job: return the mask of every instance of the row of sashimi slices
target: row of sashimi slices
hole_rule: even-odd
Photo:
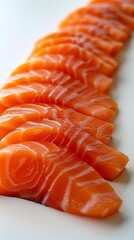
[[[107,92],[110,88],[113,81],[112,76],[117,68],[117,63],[114,58],[121,49],[130,36],[131,32],[134,28],[134,0],[112,0],[108,1],[104,0],[94,0],[85,7],[78,9],[69,15],[60,25],[59,31],[44,37],[36,43],[34,49],[29,57],[27,62],[18,67],[11,75],[0,91],[0,195],[19,197],[35,201],[54,208],[71,213],[82,215],[97,217],[105,217],[110,215],[117,211],[120,207],[122,202],[111,186],[106,180],[112,180],[118,176],[124,169],[128,161],[127,156],[107,145],[114,129],[113,120],[117,111],[118,107],[115,101],[109,97]]]

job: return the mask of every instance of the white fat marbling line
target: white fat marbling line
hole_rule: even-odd
[[[112,111],[112,110],[107,108],[103,106],[95,106],[97,107],[93,106],[92,110],[92,114],[95,115],[98,113],[103,114],[103,111],[105,113],[107,111]]]
[[[111,193],[99,193],[93,194],[91,198],[81,209],[81,213],[86,214],[97,204],[99,204],[101,207],[101,201],[103,206],[104,209],[104,206],[105,202],[107,206],[108,204],[108,202],[112,202],[115,197],[115,193],[113,192],[109,192]],[[105,208],[104,211],[103,215],[104,214],[109,210],[109,209],[110,208]]]
[[[29,80],[29,78],[34,77],[38,77],[39,79],[42,78],[41,74],[37,71],[31,70],[30,71],[20,75],[22,75],[22,78],[27,78],[25,79]]]
[[[36,113],[43,115],[41,114],[46,114],[49,110],[51,107],[47,104],[41,105],[37,103],[38,104],[32,103],[33,104],[28,103],[28,104],[23,105],[25,106],[21,106],[22,109],[26,109],[27,112],[29,110],[35,112],[33,111],[38,112]],[[42,113],[42,110],[44,112],[45,110],[45,113]]]
[[[64,142],[66,138],[66,137],[71,130],[72,129],[72,125],[69,124],[67,127],[69,127],[65,129],[64,135],[60,143],[61,146]]]
[[[82,66],[83,62],[82,60],[78,59],[77,60],[75,59],[74,58],[75,62],[74,60],[73,65],[71,65],[72,69],[74,73],[75,78],[77,76],[77,72],[78,68]]]
[[[55,103],[56,105],[58,101],[61,96],[64,95],[64,93],[65,93],[69,90],[65,88],[61,88],[58,84],[56,87],[54,85],[55,89],[55,93],[57,90],[58,92],[56,95],[55,99]],[[63,97],[64,97],[65,96],[63,96]]]
[[[88,84],[88,83],[87,79],[89,70],[85,65],[82,70],[81,68],[81,75],[84,83]]]
[[[57,109],[52,109],[54,108],[50,109],[51,110],[51,114],[53,118],[53,119],[57,119],[58,117],[58,113]],[[49,112],[49,111],[48,110],[48,112]]]
[[[121,172],[121,168],[123,171],[124,167],[125,166],[122,166],[121,160],[119,155],[118,157],[116,150],[114,154],[114,152],[110,153],[100,156],[96,157],[96,159],[94,165],[94,166],[99,163],[101,163],[99,164],[103,163],[105,167],[106,164],[109,168],[113,168],[115,173]]]
[[[49,59],[49,61],[57,63],[57,61],[56,57],[51,56],[53,55],[45,54],[45,58],[44,56],[42,59],[45,65],[47,59],[48,61]],[[35,57],[35,59],[36,59],[36,58]]]
[[[77,93],[81,94],[85,94],[85,90],[86,92],[88,87],[86,84],[83,84],[83,88],[81,85],[81,87],[79,86],[77,90]],[[89,89],[89,91],[90,91],[90,90]]]
[[[77,37],[77,41],[80,45],[80,43],[85,43],[85,37],[81,35],[81,37]]]
[[[62,128],[62,124],[61,123],[61,128],[58,129],[58,133],[56,137],[54,138],[52,142],[56,141],[56,140],[59,136],[60,135],[62,134],[62,139],[59,144],[62,145],[63,144],[66,137],[66,135],[63,131],[63,133],[61,132]],[[70,128],[66,131],[71,131],[69,130],[73,127],[69,125],[68,127]],[[59,120],[58,119],[58,121],[59,121]]]
[[[61,85],[65,84],[66,82],[66,84],[71,81],[72,81],[71,77],[68,75],[66,74],[65,76],[65,72],[61,79],[57,79],[57,85],[59,83]]]
[[[54,127],[49,124],[49,121],[47,123],[47,120],[49,120],[50,119],[43,119],[45,121],[41,122],[40,121],[38,122],[28,121],[21,126],[16,129],[19,130],[23,130],[24,129],[25,130],[27,128],[35,127],[36,128],[43,128],[44,129],[46,127],[52,130],[53,128]],[[25,126],[25,129],[24,128]]]
[[[72,100],[73,100],[77,97],[77,93],[73,92],[72,92],[68,90],[68,94],[65,98],[64,96],[63,102],[62,100],[63,105],[66,104]]]
[[[74,142],[74,139],[77,139],[79,134],[80,132],[81,134],[81,129],[78,128],[78,130],[76,127],[75,132],[73,135],[72,137],[71,135],[71,137],[66,146],[66,147],[70,147],[72,143],[73,140]],[[68,135],[67,133],[66,136]]]
[[[87,127],[88,129],[88,124],[90,127],[90,123],[93,119],[94,118],[87,116],[87,118],[85,114],[85,118],[87,119],[80,121],[79,120],[79,125],[82,129],[83,128]]]
[[[45,170],[46,177],[44,181],[38,190],[36,194],[37,196],[43,191],[44,191],[47,184],[49,180],[49,179],[55,171],[57,167],[63,164],[64,163],[71,163],[74,155],[72,154],[68,156],[67,155],[64,159],[64,162],[62,158],[60,158],[60,154],[61,156],[63,155],[64,157],[64,153],[65,154],[67,150],[65,150],[67,149],[63,150],[61,154],[59,153],[58,152],[58,156],[55,154],[50,154],[49,157],[50,160],[48,165],[46,169]],[[52,166],[50,165],[55,164]]]
[[[43,110],[44,112],[44,108],[46,110],[47,109],[48,111],[51,107],[52,106],[46,103],[38,103],[34,105],[37,107],[39,107],[39,110],[37,111],[41,112]],[[31,105],[32,105],[32,104],[31,103]]]
[[[24,92],[22,91],[30,93],[28,92],[30,91],[35,92],[35,94],[39,94],[38,93],[37,89],[35,89],[36,84],[38,87],[38,84],[30,83],[26,85],[18,85],[17,87],[20,89],[21,93],[20,94]],[[42,90],[41,88],[40,90]],[[20,95],[19,96],[20,98]],[[25,101],[24,102],[25,104]]]
[[[85,181],[77,183],[77,186],[81,187],[85,188],[83,187],[89,188],[95,186],[102,185],[100,184],[107,182],[102,178],[98,178],[98,179],[86,181],[84,182]]]
[[[44,134],[46,135],[41,139],[42,141],[47,141],[49,137],[50,137],[53,131],[53,127],[50,126],[49,125],[46,125],[48,127],[49,126],[49,132],[46,134],[46,131],[45,128],[43,130],[45,132]],[[58,131],[57,133],[56,136],[58,135]],[[44,127],[45,127],[45,126]]]
[[[67,85],[66,84],[66,88],[72,88],[76,86],[77,86],[77,80],[69,79],[69,81]]]
[[[62,125],[60,121],[56,120],[52,120],[44,118],[44,121],[48,123],[49,124],[54,123],[57,127],[61,127],[61,125]]]
[[[55,93],[56,89],[56,87],[54,87],[50,92],[48,95],[48,99],[50,103],[51,102],[51,98],[54,93]]]
[[[61,136],[61,128],[57,128],[56,131],[57,129],[57,134],[55,136],[52,140],[51,142],[54,143],[56,143],[56,141],[59,137],[60,134]]]
[[[79,168],[81,166],[81,162],[76,162],[78,163],[72,164],[72,166],[65,167],[64,169],[60,171],[59,175],[57,176],[51,185],[47,193],[43,199],[42,202],[42,204],[45,204],[46,203],[48,199],[50,194],[51,194],[51,192],[53,189],[56,183],[61,176],[63,176],[63,175],[71,170]]]
[[[26,111],[26,114],[28,114],[30,110],[30,113],[39,113],[39,111],[38,110],[33,108],[33,106],[35,106],[34,102],[33,104],[25,103],[27,104],[24,104],[20,106],[12,107],[8,109],[7,108],[7,112],[10,110],[12,110],[14,114],[14,111],[18,111],[16,112],[20,111],[21,114],[21,111],[23,115]]]
[[[48,60],[51,62],[55,63],[57,67],[57,63],[61,63],[64,59],[64,56],[60,54],[53,55],[52,53],[52,55],[46,54],[45,53],[45,57],[43,57],[45,61],[45,59]],[[43,62],[45,63],[47,61]]]
[[[31,70],[30,73],[34,76],[39,76],[40,78],[43,78],[43,76],[45,75],[45,77],[47,77],[47,78],[50,77],[53,72],[50,71],[46,69],[40,69],[36,71],[36,70]],[[45,74],[43,75],[43,74]],[[43,75],[43,76],[42,76]]]
[[[95,148],[96,144],[100,141],[98,140],[89,134],[89,137],[92,137],[93,139],[92,143],[88,144],[86,144],[84,150],[82,154],[82,160],[84,158],[85,154],[89,152],[89,157],[90,155],[90,151],[93,152],[95,151]]]
[[[104,134],[102,135],[109,138],[109,133],[107,133],[107,128],[110,126],[106,126],[108,125],[104,123],[104,124],[99,126],[98,128],[97,126],[97,131],[96,136],[101,136],[102,132]]]
[[[10,131],[14,129],[15,127],[12,126],[14,125],[10,126],[10,121],[15,119],[19,117],[21,120],[26,121],[27,116],[29,116],[34,113],[27,112],[23,113],[24,112],[20,113],[22,112],[19,113],[19,112],[13,114],[12,112],[8,114],[7,112],[5,115],[4,115],[0,117],[0,123],[2,128],[2,124],[5,124],[6,122],[6,126],[8,126],[10,130]],[[9,123],[9,127],[8,125]]]
[[[56,89],[57,88],[54,88],[49,92],[48,97],[49,102],[51,102],[51,98],[54,93],[55,93]],[[46,89],[45,90],[46,92]]]
[[[76,80],[72,81],[71,80],[71,84],[70,81],[66,87],[69,88],[71,88],[71,92],[73,90],[78,93],[80,92],[80,93],[86,90],[87,90],[87,86],[84,84],[82,84],[82,82]]]
[[[73,57],[72,56],[68,56],[68,58],[66,60],[65,65],[68,70],[70,70],[71,65],[72,67],[72,63]]]
[[[12,75],[14,76],[9,76],[6,82],[6,83],[11,82],[15,80],[15,81],[23,78],[27,78],[27,74],[25,73],[22,74],[21,72],[20,74]]]
[[[52,86],[51,84],[39,83],[31,83],[32,88],[36,90],[37,94],[37,97],[39,92],[43,94],[41,95],[45,94],[45,93],[47,89],[48,88]],[[30,83],[29,84],[30,86]],[[39,90],[39,88],[40,88],[40,89]]]
[[[49,152],[49,148],[45,145],[39,142],[33,142],[37,145],[35,146],[38,146],[44,149],[45,151],[46,153],[46,151]],[[27,145],[26,144],[26,146],[27,146]]]
[[[77,147],[75,152],[78,154],[81,147],[82,143],[86,141],[90,136],[88,133],[83,132],[83,134],[77,141]]]
[[[70,191],[71,193],[71,189],[73,181],[80,177],[84,176],[85,175],[89,174],[94,171],[91,167],[89,167],[86,169],[81,171],[76,174],[74,174],[71,176],[69,178],[68,184],[63,197],[61,204],[62,209],[65,211],[67,210],[68,202],[69,198],[71,194]],[[81,165],[83,165],[82,163]],[[78,183],[77,184],[78,186]]]
[[[77,96],[77,101],[75,101],[75,106],[77,109],[82,108],[86,108],[90,105],[89,101],[87,101],[83,100],[82,96]]]
[[[99,96],[99,93],[97,97],[97,95],[92,97],[91,96],[90,102],[93,103],[97,101],[99,101],[99,105],[100,103],[104,105],[103,106],[110,108],[111,110],[111,105],[113,105],[115,103],[114,100],[113,100],[108,96],[107,95]],[[107,103],[107,106],[106,105]]]
[[[10,113],[12,114],[7,114],[0,116],[0,125],[1,123],[0,127],[2,127],[2,124],[6,123],[8,121],[12,120],[12,119],[17,117],[18,115],[21,116],[21,114],[19,114],[13,113],[15,114]],[[6,125],[7,127],[7,124]]]

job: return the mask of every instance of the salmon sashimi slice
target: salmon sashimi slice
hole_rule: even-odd
[[[104,75],[100,73],[99,68],[97,71],[96,67],[91,66],[90,63],[87,63],[78,58],[74,56],[67,56],[58,54],[56,55],[46,55],[41,58],[32,59],[32,60],[21,65],[15,70],[13,72],[10,76],[14,76],[17,74],[25,73],[31,70],[47,69],[51,70],[55,70],[62,71],[69,75],[75,79],[77,79],[87,84],[96,88],[101,92],[107,92],[111,86],[113,80],[107,76]]]
[[[74,91],[76,93],[82,93],[89,92],[93,90],[93,87],[91,87],[87,84],[83,84],[81,81],[77,80],[76,80],[69,75],[65,74],[67,73],[56,71],[58,70],[52,70],[41,69],[34,71],[30,71],[26,73],[16,75],[8,78],[6,83],[4,83],[3,89],[7,89],[8,88],[13,87],[19,84],[34,83],[34,82],[39,83],[48,83],[56,85],[60,85],[70,90],[70,91]],[[98,91],[97,89],[96,92]]]
[[[95,28],[96,24],[91,24],[91,23],[89,24],[88,20],[83,19],[81,23],[80,22],[76,24],[75,19],[73,21],[73,18],[71,22],[71,20],[69,21],[68,22],[66,26],[62,27],[59,28],[59,32],[62,32],[75,31],[77,35],[77,32],[81,32],[89,36],[97,37],[99,38],[100,36],[100,41],[104,40],[105,41],[110,42],[114,41],[115,45],[115,46],[119,46],[117,45],[116,44],[117,43],[122,44],[123,47],[125,43],[125,39],[124,41],[115,39],[116,38],[118,37],[114,37],[114,38],[108,34],[108,32],[98,25],[97,24],[97,29]]]
[[[69,44],[58,44],[56,45],[43,48],[40,50],[34,53],[33,52],[29,58],[29,59],[41,57],[47,54],[53,55],[58,54],[65,55],[65,56],[69,55],[74,56],[83,61],[89,63],[89,68],[95,68],[100,70],[100,73],[102,73],[108,76],[112,76],[115,71],[117,67],[117,62],[113,60],[113,64],[112,65],[103,60],[104,59],[97,56],[92,52],[85,49],[75,44],[67,43]]]
[[[50,71],[45,69],[40,69],[35,71],[30,71],[26,73],[19,74],[8,78],[8,79],[5,85],[4,83],[3,89],[5,89],[16,86],[17,85],[22,84],[38,83],[43,83],[48,84],[48,83],[56,85],[60,85],[67,89],[71,91],[80,94],[84,94],[87,98],[87,95],[91,95],[91,91],[93,93],[100,94],[97,96],[104,96],[104,94],[98,93],[100,92],[96,89],[95,89],[87,84],[82,84],[82,82],[78,80],[76,80],[69,75],[66,74],[66,73],[55,70]]]
[[[121,49],[123,47],[123,43],[115,41],[108,37],[103,38],[105,37],[104,36],[100,38],[100,36],[92,36],[92,32],[88,33],[86,27],[81,27],[81,30],[80,28],[75,31],[74,30],[70,28],[70,31],[63,31],[52,33],[38,40],[35,44],[35,49],[41,48],[45,44],[48,42],[53,41],[51,42],[55,41],[56,38],[58,42],[59,41],[61,41],[58,39],[64,38],[64,41],[66,41],[65,39],[69,38],[67,39],[73,38],[73,40],[75,39],[79,39],[81,45],[82,43],[85,48],[90,48],[91,44],[94,44],[96,48],[105,53],[112,56],[116,55]],[[90,24],[90,28],[91,30],[91,26]],[[85,28],[86,31],[84,31]],[[77,27],[78,29],[78,26]],[[93,26],[92,27],[93,29]],[[94,27],[95,29],[95,26]],[[83,32],[82,30],[83,29]]]
[[[118,211],[121,205],[122,201],[118,196],[110,185],[91,167],[65,148],[60,148],[51,143],[43,142],[23,142],[20,144],[10,145],[0,150],[0,194],[2,195],[19,197],[38,202],[53,208],[73,214],[95,217],[106,217]]]
[[[122,172],[128,161],[128,157],[127,156],[108,146],[101,142],[90,134],[83,131],[72,124],[63,120],[59,119],[55,120],[46,119],[42,119],[39,121],[34,122],[30,121],[26,122],[11,132],[1,139],[0,144],[0,149],[8,145],[18,143],[25,141],[47,141],[52,142],[60,146],[66,147],[71,150],[79,156],[82,160],[86,162],[93,167],[101,174],[101,176],[109,180],[113,180],[116,177]]]
[[[134,1],[132,0],[133,1],[129,0],[125,1],[127,0],[109,0],[110,3],[114,4],[127,14],[131,16],[134,16]],[[107,0],[95,0],[91,2],[102,2],[100,3],[105,2],[107,3]]]
[[[99,93],[94,89],[88,93],[86,94],[78,94],[63,87],[59,85],[56,86],[51,84],[50,84],[29,83],[24,85],[19,85],[15,87],[6,89],[2,89],[0,92],[0,107],[1,113],[6,109],[9,107],[20,104],[25,103],[45,103],[56,104],[65,106],[70,107],[77,111],[90,116],[90,115],[94,117],[99,118],[105,121],[110,121],[113,119],[118,108],[117,104],[107,95],[103,93]]]
[[[34,83],[34,82],[39,83],[48,83],[56,85],[60,85],[72,91],[74,91],[77,93],[84,93],[85,91],[90,92],[93,88],[94,87],[90,87],[88,84],[84,84],[80,81],[73,78],[69,75],[63,72],[57,71],[58,70],[54,70],[38,69],[40,70],[32,71],[34,70],[25,73],[16,75],[8,78],[7,80],[4,84],[2,88],[5,89],[12,87],[13,87],[19,84]]]
[[[46,40],[46,41],[44,40],[43,44],[39,47],[35,47],[32,52],[30,56],[30,58],[34,56],[42,56],[44,53],[44,48],[46,53],[46,51],[50,51],[55,54],[58,53],[65,54],[70,53],[68,52],[72,50],[71,49],[74,45],[78,46],[76,48],[74,46],[73,50],[74,53],[72,54],[72,51],[71,54],[71,55],[75,55],[76,56],[77,53],[79,57],[81,57],[84,61],[88,61],[91,57],[91,54],[95,55],[97,58],[97,60],[101,58],[106,64],[107,69],[108,68],[113,67],[113,71],[115,71],[117,67],[117,63],[112,57],[108,56],[102,50],[98,50],[95,45],[91,42],[85,42],[85,40],[84,38],[66,37],[59,37],[61,38],[57,38]],[[78,48],[78,47],[80,47],[79,51]],[[68,48],[68,49],[64,49],[66,48],[64,47]],[[83,49],[84,51],[81,50]],[[51,46],[51,50],[50,48]],[[75,53],[76,51],[76,54]]]
[[[89,7],[79,9],[78,11],[77,9],[77,13],[82,15],[83,14],[86,12],[95,16],[97,16],[106,19],[111,20],[111,19],[119,21],[128,26],[129,28],[134,29],[134,19],[133,17],[128,15],[124,13],[120,7],[116,5],[111,2],[100,2],[96,3],[94,2],[90,2]]]
[[[80,15],[74,12],[73,13],[69,15],[66,19],[62,21],[60,25],[60,29],[64,29],[64,27],[66,28],[67,26],[74,25],[79,25],[83,24],[84,25],[92,25],[94,24],[103,29],[108,35],[110,37],[117,41],[125,42],[130,36],[131,31],[130,30],[128,27],[115,20],[111,20],[110,18],[110,21],[94,16],[91,14],[87,14],[85,13],[81,19]]]
[[[81,81],[77,80],[76,80],[66,73],[55,70],[39,69],[40,70],[31,71],[13,76],[8,78],[6,82],[3,86],[2,88],[5,89],[16,86],[16,85],[20,84],[33,83],[33,82],[40,83],[50,83],[56,85],[60,85],[72,91],[74,91],[77,93],[84,93],[85,91],[89,91],[89,92],[94,88],[92,87],[91,87],[87,84],[83,84]],[[97,89],[96,91],[98,91]]]
[[[59,119],[65,120],[65,121],[73,124],[73,125],[78,127],[88,133],[91,134],[101,141],[106,144],[108,143],[111,137],[112,133],[114,129],[114,125],[110,123],[88,116],[82,114],[77,112],[73,109],[55,105],[39,104],[25,104],[10,108],[8,108],[0,117],[0,129],[2,129],[2,131],[0,131],[0,140],[17,127],[18,127],[27,121],[32,121],[33,119],[36,121],[41,119],[42,118],[46,118],[54,120]]]

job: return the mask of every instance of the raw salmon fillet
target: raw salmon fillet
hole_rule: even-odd
[[[104,49],[105,49],[103,46],[105,46],[103,42],[102,42],[102,48],[97,46],[100,44],[97,45],[95,41],[89,41],[87,37],[83,35],[84,36],[78,37],[74,36],[70,36],[64,35],[66,36],[58,36],[54,38],[50,38],[42,40],[42,42],[36,44],[32,52],[31,56],[33,56],[33,54],[38,53],[44,48],[61,44],[64,44],[65,46],[69,43],[74,44],[81,47],[85,50],[87,50],[91,52],[96,56],[103,59],[105,63],[112,65],[113,67],[117,67],[117,63],[116,62],[113,58],[112,56],[108,56],[107,53],[104,53]],[[98,41],[100,40],[98,39],[97,39]]]
[[[25,73],[31,70],[35,70],[44,69],[54,70],[56,69],[60,71],[62,71],[66,73],[75,79],[77,79],[89,85],[90,86],[97,88],[99,91],[103,92],[107,92],[111,86],[113,80],[107,76],[103,75],[105,74],[100,73],[99,69],[105,67],[103,60],[101,66],[99,62],[97,66],[92,66],[89,62],[85,62],[78,58],[74,56],[67,56],[59,54],[55,55],[47,55],[47,54],[40,58],[35,58],[31,59],[31,61],[25,63],[19,66],[17,69],[12,72],[11,76],[15,76],[16,74]]]
[[[116,20],[121,22],[130,28],[134,29],[134,18],[131,16],[127,14],[125,14],[123,10],[118,7],[118,5],[114,4],[114,2],[109,1],[107,2],[103,2],[105,3],[99,2],[90,2],[89,7],[79,9],[78,11],[77,9],[77,13],[82,15],[83,13],[84,15],[85,11],[90,14],[94,14],[92,15],[97,16],[105,19],[112,20],[110,19]]]
[[[121,49],[123,47],[123,43],[115,41],[112,39],[104,35],[103,36],[104,32],[96,27],[97,26],[91,26],[91,24],[88,28],[83,26],[77,26],[75,31],[74,28],[75,27],[69,27],[69,29],[65,31],[56,32],[48,35],[42,38],[35,43],[34,49],[33,51],[39,48],[44,45],[44,42],[49,41],[55,41],[55,39],[64,38],[69,38],[71,37],[79,39],[79,42],[84,44],[84,47],[89,48],[87,47],[92,45],[90,44],[94,44],[96,49],[103,51],[103,55],[105,53],[112,56],[116,55]],[[100,36],[99,34],[100,31]]]
[[[34,57],[40,57],[45,55],[46,54],[56,54],[69,55],[73,55],[79,58],[85,62],[88,62],[94,66],[98,68],[98,64],[100,64],[100,72],[104,73],[104,74],[109,76],[113,74],[115,71],[117,67],[117,64],[115,60],[112,60],[108,58],[108,61],[106,61],[104,57],[98,56],[91,51],[92,50],[87,50],[84,48],[75,44],[71,43],[63,43],[55,45],[44,47],[37,51],[34,51],[30,57],[30,59]],[[104,55],[102,54],[101,54],[102,56]]]
[[[129,38],[130,34],[130,29],[126,26],[115,20],[111,20],[110,18],[110,21],[100,18],[88,13],[87,15],[86,12],[82,18],[75,12],[70,15],[64,20],[62,22],[60,25],[60,29],[64,29],[64,27],[66,28],[67,26],[76,25],[74,26],[81,25],[94,25],[94,24],[102,28],[108,36],[114,39],[114,40],[124,42]]]
[[[73,109],[55,105],[41,104],[24,104],[14,107],[8,108],[0,117],[0,129],[3,129],[0,133],[0,140],[17,127],[18,127],[27,121],[32,121],[33,119],[36,121],[41,119],[42,118],[46,118],[54,120],[59,119],[61,119],[65,121],[73,124],[73,125],[78,127],[88,133],[94,136],[101,141],[106,144],[108,143],[111,137],[112,133],[114,129],[114,124],[110,123],[79,113]]]
[[[8,78],[6,83],[4,84],[3,89],[7,89],[8,88],[13,87],[20,84],[25,84],[33,82],[38,83],[49,83],[55,85],[60,85],[66,88],[71,91],[73,91],[76,93],[81,93],[85,94],[86,92],[88,93],[92,91],[98,92],[99,94],[99,91],[94,89],[93,86],[91,86],[85,83],[84,85],[82,82],[83,81],[80,81],[63,72],[55,70],[39,69],[35,70],[31,70],[21,74],[17,74]]]
[[[52,143],[44,142],[33,142],[28,141],[20,144],[10,145],[0,150],[0,194],[24,198],[30,200],[64,211],[75,214],[96,217],[106,217],[118,210],[122,202],[113,189],[94,169],[82,161],[71,152],[64,148],[59,148]]]
[[[0,149],[10,144],[13,144],[25,141],[48,141],[67,148],[75,152],[82,160],[87,162],[87,163],[95,168],[103,177],[107,179],[112,180],[120,174],[123,170],[128,161],[128,157],[127,156],[104,144],[90,134],[84,132],[70,123],[59,119],[55,120],[50,120],[46,118],[38,121],[28,121],[9,133],[1,139],[0,144]]]
[[[35,43],[34,47],[26,62],[15,69],[0,90],[0,195],[13,196],[28,199],[65,212],[92,217],[107,217],[119,210],[122,202],[111,186],[106,180],[111,181],[121,174],[128,162],[128,157],[124,154],[113,148],[108,145],[114,129],[113,121],[118,109],[117,103],[110,97],[109,93],[113,80],[113,75],[117,69],[118,64],[115,58],[131,35],[134,25],[134,0],[115,0],[93,0],[84,7],[75,10],[60,23],[58,31],[43,37]]]
[[[100,71],[100,73],[110,76],[113,74],[117,67],[117,63],[114,60],[112,65],[106,62],[106,61],[92,53],[92,52],[85,49],[75,44],[58,44],[56,45],[44,48],[39,51],[32,54],[29,59],[33,59],[37,57],[42,57],[46,55],[46,54],[50,54],[54,55],[57,54],[61,54],[66,56],[68,55],[76,57],[84,62],[87,62],[88,65],[87,65],[89,69],[95,69]]]
[[[73,108],[75,110],[86,115],[91,116],[107,121],[111,121],[114,117],[117,110],[117,105],[109,96],[102,93],[96,93],[95,89],[86,94],[78,94],[63,87],[59,85],[55,86],[51,84],[29,83],[21,85],[18,85],[15,87],[10,88],[6,89],[2,89],[0,93],[0,107],[1,113],[6,109],[9,107],[23,103],[45,103],[56,104]]]

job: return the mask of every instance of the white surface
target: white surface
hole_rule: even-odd
[[[134,36],[119,56],[121,65],[116,76],[116,82],[113,88],[112,94],[119,104],[120,108],[120,112],[116,119],[116,123],[117,129],[114,136],[113,144],[120,150],[129,155],[130,159],[127,169],[121,176],[112,183],[116,190],[123,200],[123,205],[120,212],[107,219],[101,220],[78,217],[74,216],[51,209],[38,204],[19,199],[0,197],[0,240],[75,240],[115,240],[119,239],[124,240],[132,240],[134,235],[134,149],[133,143],[134,129],[134,56]],[[31,51],[34,42],[40,37],[55,30],[58,23],[66,14],[77,7],[84,5],[87,1],[83,0],[20,0],[0,0],[0,82],[2,83],[13,69],[19,64],[23,62]]]

